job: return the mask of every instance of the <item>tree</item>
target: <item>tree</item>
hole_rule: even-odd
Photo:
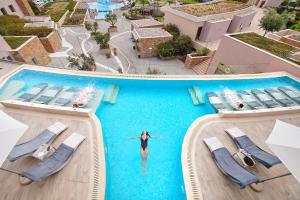
[[[273,9],[269,9],[267,14],[261,18],[259,26],[263,29],[265,30],[265,32],[263,36],[266,37],[264,36],[268,33],[266,32],[271,32],[278,31],[283,27],[284,23],[284,18]]]
[[[98,45],[99,44],[100,44],[100,48],[103,49],[109,48],[109,43],[108,43],[110,39],[110,34],[108,32],[106,33],[97,32],[95,35],[95,39]]]
[[[286,9],[281,15],[283,19],[284,23],[282,28],[284,29],[292,25],[296,22],[296,12],[288,12]]]
[[[91,31],[92,29],[92,24],[86,21],[84,24],[87,31]]]
[[[97,31],[98,27],[98,23],[96,22],[94,22],[91,26],[92,35],[95,35]]]
[[[183,56],[191,52],[193,45],[193,43],[190,37],[186,35],[180,35],[182,36],[178,36],[174,42],[174,44],[175,50],[177,55],[181,55]]]
[[[75,67],[79,70],[90,71],[94,70],[96,65],[95,62],[94,57],[90,54],[86,55],[83,53],[79,54],[73,53],[73,54],[72,58],[70,55],[68,58],[69,63],[70,61],[70,65],[71,67]]]
[[[142,5],[142,14],[144,17],[144,12],[145,4],[149,1],[147,0],[139,0],[139,1]]]
[[[176,38],[180,35],[180,31],[178,27],[174,24],[166,24],[164,27],[164,29],[172,35],[173,35],[174,38]]]
[[[115,27],[115,23],[117,22],[117,15],[113,13],[110,12],[106,14],[105,17],[105,21],[111,24],[111,27]]]

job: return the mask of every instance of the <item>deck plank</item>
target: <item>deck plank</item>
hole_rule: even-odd
[[[234,183],[220,172],[212,158],[209,150],[203,142],[204,137],[205,138],[216,136],[232,154],[236,151],[236,147],[232,140],[224,131],[225,129],[233,127],[238,127],[248,135],[255,143],[266,151],[271,152],[265,141],[275,125],[275,119],[279,117],[275,115],[273,119],[268,118],[268,119],[258,117],[246,120],[236,119],[212,122],[207,125],[204,129],[197,133],[195,158],[198,181],[201,185],[201,189],[204,200],[241,200],[239,199],[247,200],[254,200],[261,199],[265,200],[282,199],[295,200],[300,198],[300,185],[293,176],[289,176],[264,183],[264,191],[259,193],[255,192],[248,187],[241,190],[238,185]],[[260,164],[258,164],[253,168],[248,168],[248,170],[252,172],[262,179],[286,173],[288,172],[287,168],[282,164],[276,165],[269,169],[266,168]],[[292,118],[288,117],[282,118],[282,121],[293,124],[300,127],[300,115]]]
[[[93,182],[91,176],[93,168],[92,164],[93,154],[93,144],[92,136],[93,132],[91,123],[89,117],[75,117],[60,115],[40,113],[10,109],[5,109],[5,112],[16,119],[28,125],[29,128],[20,140],[19,143],[27,140],[33,137],[56,121],[60,121],[70,127],[58,137],[53,143],[53,147],[58,147],[68,136],[74,132],[81,134],[87,137],[85,141],[81,144],[68,164],[59,172],[47,178],[43,181],[38,183],[33,183],[29,185],[25,186],[20,185],[18,179],[17,175],[1,171],[0,172],[0,180],[1,184],[0,189],[0,200],[18,200],[22,199],[31,200],[44,200],[67,199],[77,200],[87,199]],[[21,172],[38,162],[29,156],[28,158],[23,158],[12,163],[6,160],[2,167],[14,171]]]

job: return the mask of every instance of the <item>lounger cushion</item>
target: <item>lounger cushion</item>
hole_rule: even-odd
[[[45,160],[30,168],[26,171],[22,173],[20,175],[28,178],[34,181],[41,181],[46,177],[51,175],[61,169],[72,155],[74,151],[74,149],[64,144],[61,144],[55,152],[49,157]]]
[[[25,155],[31,154],[35,151],[37,150],[40,145],[48,143],[52,140],[58,135],[54,133],[47,129],[43,131],[38,135],[31,140],[27,142],[20,144],[16,145],[10,153],[7,160],[14,161],[20,158]]]
[[[280,164],[281,162],[278,157],[275,156],[267,152],[266,152],[257,146],[251,140],[247,135],[243,135],[245,136],[242,136],[234,138],[234,140],[240,148],[241,148],[248,152],[253,158],[261,163],[268,168],[272,167],[273,165]]]
[[[245,188],[246,186],[250,184],[259,182],[259,181],[258,177],[253,174],[249,172],[240,165],[237,162],[226,148],[220,148],[212,152],[212,155],[217,164],[219,168],[235,182],[239,185],[241,189]]]

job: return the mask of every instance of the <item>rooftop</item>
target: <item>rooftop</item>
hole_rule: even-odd
[[[19,47],[31,38],[30,36],[6,36],[2,38],[4,38],[4,39],[7,43],[12,49],[17,49]]]
[[[188,166],[193,166],[193,175],[190,168],[187,170],[191,177],[189,183],[194,180],[192,176],[197,176],[196,177],[198,185],[194,185],[191,189],[193,195],[202,195],[203,198],[199,197],[201,199],[211,199],[234,200],[242,199],[247,200],[296,199],[300,199],[300,186],[293,176],[288,176],[263,183],[265,189],[261,192],[254,192],[249,186],[244,189],[240,189],[238,185],[234,183],[228,178],[222,174],[212,158],[209,150],[203,141],[204,138],[217,137],[229,151],[232,154],[238,150],[232,139],[223,131],[229,128],[237,127],[247,134],[256,144],[266,151],[271,152],[265,141],[273,129],[276,119],[279,119],[285,122],[299,126],[300,122],[300,113],[290,114],[269,113],[269,116],[264,116],[258,115],[250,117],[229,117],[223,118],[216,115],[208,117],[202,121],[200,117],[197,122],[194,122],[191,132],[190,142],[186,145],[189,150],[187,156],[191,157],[191,161],[188,161]],[[260,179],[264,179],[280,175],[289,172],[287,168],[282,164],[276,165],[268,169],[260,164],[256,164],[255,167],[246,169],[257,175]],[[198,197],[194,196],[194,200]]]
[[[223,13],[230,12],[243,9],[249,7],[247,4],[241,2],[235,1],[225,0],[227,1],[221,1],[210,3],[198,4],[183,6],[175,8],[176,9],[184,12],[198,17]]]
[[[275,55],[288,60],[295,61],[290,59],[291,55],[295,51],[298,49],[296,48],[284,43],[268,38],[262,36],[251,32],[252,33],[249,33],[235,34],[231,36],[233,37],[244,42],[256,47],[267,51]]]
[[[156,20],[152,19],[141,19],[139,20],[133,20],[130,22],[136,26],[136,27],[140,27],[155,26],[160,26],[161,24],[161,26],[164,24]]]
[[[134,30],[138,37],[139,38],[144,38],[161,37],[172,37],[172,35],[163,29],[161,28],[139,28]]]
[[[3,200],[14,199],[42,199],[46,200],[59,199],[72,199],[76,200],[89,199],[94,199],[90,197],[93,195],[95,199],[101,199],[96,192],[100,191],[98,187],[99,175],[104,182],[105,179],[98,168],[99,160],[97,160],[100,151],[98,147],[97,133],[93,122],[90,117],[66,115],[62,114],[36,111],[4,107],[0,108],[14,118],[28,125],[29,128],[21,138],[19,142],[23,142],[33,137],[58,120],[68,126],[68,129],[59,136],[52,144],[56,149],[71,133],[76,132],[85,136],[86,137],[85,141],[80,145],[67,165],[59,172],[47,178],[40,183],[32,183],[29,185],[23,186],[19,184],[18,175],[1,171],[0,176],[1,185],[0,192]],[[12,163],[8,161],[5,162],[2,167],[15,172],[21,172],[27,169],[31,166],[37,163],[37,161],[31,158],[23,158]]]

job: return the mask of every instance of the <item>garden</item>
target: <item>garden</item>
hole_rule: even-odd
[[[44,27],[28,27],[24,28],[25,21],[17,16],[11,15],[2,15],[4,16],[0,16],[0,35],[5,36],[19,36],[36,35],[39,37],[45,37],[49,35],[53,30],[52,28]]]
[[[67,2],[58,2],[53,1],[55,2],[49,2],[45,4],[43,8],[39,14],[40,15],[50,15],[51,19],[55,22],[58,22],[64,14],[68,11],[72,12],[73,11],[76,4],[77,3],[73,1]]]
[[[81,25],[85,22],[84,21],[86,15],[86,11],[88,10],[84,9],[76,9],[73,13],[71,12],[68,13],[64,21],[64,24],[62,25]]]
[[[299,13],[300,5],[300,0],[295,1],[291,2],[287,0],[286,0],[276,9],[277,13],[284,17],[287,23],[286,24],[286,28],[292,29],[293,30],[300,31],[300,11]]]
[[[265,50],[273,54],[288,60],[289,54],[293,51],[297,49],[293,47],[285,44],[262,36],[255,33],[244,33],[242,34],[233,35],[232,37],[236,38],[244,42],[254,46],[261,49]]]
[[[8,37],[4,37],[4,39],[7,43],[12,49],[16,49],[17,48],[27,41],[30,37],[22,37],[6,36]]]
[[[158,52],[159,56],[163,59],[169,58],[180,57],[184,57],[188,54],[192,52],[193,48],[193,43],[190,37],[185,35],[180,35],[180,31],[176,25],[170,24],[164,25],[164,29],[168,32],[173,36],[173,39],[167,42],[158,45]]]

